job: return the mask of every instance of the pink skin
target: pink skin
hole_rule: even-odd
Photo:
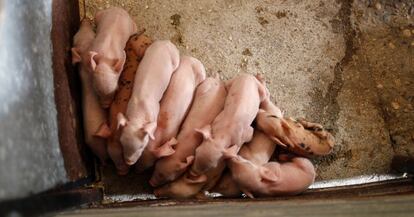
[[[150,138],[155,140],[154,136],[157,125],[157,120],[160,108],[160,102],[170,82],[171,77],[178,67],[180,61],[179,52],[175,46],[170,41],[156,41],[148,47],[142,60],[139,66],[135,77],[133,90],[126,112],[126,117],[121,113],[118,114],[118,125],[123,128],[120,138],[124,153],[125,164],[132,165],[138,160],[148,143]]]
[[[216,167],[210,170],[206,174],[198,175],[193,175],[189,170],[182,176],[178,179],[173,182],[167,184],[155,189],[154,192],[155,196],[159,197],[182,198],[189,198],[194,197],[200,194],[204,195],[202,191],[207,191],[211,189],[218,181],[222,173],[225,168],[225,162],[220,162]]]
[[[192,173],[200,175],[215,167],[221,162],[223,161],[223,153],[232,146],[232,148],[238,151],[243,143],[250,141],[253,135],[253,128],[250,126],[255,118],[259,108],[260,103],[267,97],[266,87],[253,76],[246,74],[241,74],[227,83],[228,94],[225,103],[223,111],[216,117],[211,126],[208,125],[200,129],[204,139],[202,143],[196,150],[194,163],[191,169]]]
[[[315,170],[313,165],[307,158],[297,157],[292,158],[291,161],[282,163],[274,162],[270,162],[263,165],[258,165],[251,162],[240,156],[234,156],[229,159],[227,164],[232,172],[232,178],[238,185],[242,192],[251,198],[255,197],[266,196],[293,195],[298,194],[304,191],[314,182],[315,174]]]
[[[95,16],[95,22],[97,26],[97,31],[96,38],[93,42],[89,50],[89,66],[92,73],[92,82],[95,90],[99,98],[99,102],[103,108],[108,108],[113,100],[118,84],[119,77],[126,59],[124,48],[130,36],[136,33],[137,29],[136,25],[127,12],[121,8],[114,7],[97,12]]]
[[[252,140],[248,143],[243,145],[238,154],[247,160],[251,161],[254,165],[262,165],[268,162],[275,150],[276,145],[263,133],[257,130],[255,130]],[[230,172],[227,173],[221,178],[219,183],[213,188],[212,192],[216,192],[220,193],[224,196],[229,197],[236,197],[241,195],[242,193],[233,179]],[[230,171],[235,173],[244,172],[243,170],[241,171]]]
[[[212,78],[210,77],[205,80],[197,87],[193,103],[189,112],[177,137],[177,143],[174,148],[175,152],[170,156],[162,158],[156,162],[154,172],[150,180],[150,184],[154,187],[156,187],[175,180],[185,172],[188,167],[193,161],[196,147],[202,142],[202,138],[201,134],[197,132],[197,129],[202,127],[211,123],[214,119],[223,109],[226,96],[227,93],[225,89],[224,84],[219,78]]]
[[[90,74],[87,65],[87,50],[91,44],[95,37],[95,33],[89,20],[85,19],[82,22],[79,30],[74,37],[74,46],[72,49],[72,64],[80,63],[80,73],[82,88],[82,101],[83,121],[85,132],[85,142],[92,150],[94,154],[96,154],[103,164],[108,157],[108,154],[106,148],[106,141],[104,138],[107,134],[109,129],[103,127],[107,121],[107,112],[100,107],[97,95],[95,93],[92,87]]]
[[[141,172],[154,165],[155,161],[159,158],[169,156],[175,152],[173,147],[177,144],[175,137],[177,136],[180,127],[189,109],[192,102],[196,87],[204,80],[206,75],[204,66],[200,61],[192,57],[185,56],[180,59],[180,64],[176,72],[172,75],[170,83],[160,103],[160,110],[157,122],[157,128],[155,132],[155,139],[150,141],[138,161],[135,165],[138,172]]]

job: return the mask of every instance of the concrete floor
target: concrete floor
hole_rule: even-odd
[[[181,205],[173,205],[176,203],[168,203],[150,206],[141,206],[121,208],[108,208],[86,209],[66,212],[57,214],[56,216],[63,217],[108,217],[117,216],[130,217],[134,216],[157,217],[162,217],[166,216],[173,217],[191,217],[196,216],[200,217],[217,216],[259,217],[301,217],[305,216],[310,217],[365,217],[369,216],[382,217],[411,217],[414,213],[414,209],[412,205],[414,202],[414,197],[412,196],[402,196],[362,199],[339,199],[323,200],[319,199],[311,200],[264,201],[225,202],[205,204]]]
[[[337,142],[333,154],[316,160],[318,180],[350,177],[363,174],[386,173],[390,171],[390,162],[395,154],[414,157],[414,111],[413,107],[414,91],[414,6],[413,0],[389,1],[361,1],[267,0],[195,0],[191,1],[177,0],[166,1],[158,0],[86,0],[86,11],[89,18],[96,10],[111,6],[119,6],[127,9],[134,18],[139,28],[146,28],[147,34],[156,39],[170,39],[177,45],[182,54],[191,55],[201,60],[206,67],[209,74],[218,73],[224,80],[242,72],[264,74],[273,99],[289,116],[306,118],[321,123],[333,133]],[[83,11],[83,0],[79,1]]]

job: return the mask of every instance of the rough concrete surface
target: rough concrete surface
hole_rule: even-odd
[[[319,180],[350,177],[363,174],[386,173],[390,171],[390,162],[395,153],[414,156],[414,121],[413,103],[414,61],[414,4],[411,0],[393,1],[363,1],[265,0],[250,1],[246,0],[196,0],[192,1],[176,0],[169,1],[153,0],[134,1],[106,0],[86,0],[87,17],[91,17],[97,10],[112,6],[119,6],[127,9],[134,18],[139,28],[146,28],[147,34],[156,39],[170,39],[178,46],[182,54],[191,55],[201,60],[205,65],[209,74],[218,73],[224,80],[242,72],[264,74],[273,99],[289,116],[306,118],[321,123],[334,134],[337,143],[332,155],[315,160]],[[80,1],[82,10],[84,1]]]

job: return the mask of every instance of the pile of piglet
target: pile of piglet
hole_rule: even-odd
[[[222,81],[217,77],[206,77],[206,72],[202,63],[194,57],[181,56],[175,45],[168,41],[154,41],[142,33],[137,33],[137,27],[127,12],[119,8],[110,8],[95,13],[96,33],[91,21],[83,19],[79,30],[74,37],[74,46],[72,50],[72,63],[78,64],[82,85],[82,96],[85,137],[85,141],[104,165],[109,157],[117,169],[118,175],[126,175],[133,166],[137,173],[153,168],[153,174],[149,182],[155,189],[154,194],[159,197],[185,198],[203,195],[207,192],[216,192],[228,197],[236,197],[244,194],[250,197],[289,195],[297,194],[304,191],[313,183],[315,176],[315,169],[308,157],[329,154],[334,146],[333,137],[320,125],[301,119],[285,118],[279,108],[272,103],[264,81],[260,76],[241,74],[230,80]],[[268,162],[275,153],[276,145],[286,150],[288,154],[277,155],[278,161]]]

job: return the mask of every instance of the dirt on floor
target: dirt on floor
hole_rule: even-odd
[[[358,175],[390,172],[390,162],[395,155],[414,156],[414,111],[413,107],[414,93],[414,6],[413,0],[389,1],[362,1],[266,0],[195,0],[191,1],[179,0],[164,1],[160,0],[86,0],[86,14],[89,18],[98,10],[113,6],[119,6],[128,10],[140,28],[145,28],[147,34],[155,39],[169,39],[177,45],[183,55],[191,55],[201,60],[206,67],[208,74],[218,73],[223,79],[228,79],[239,73],[263,73],[273,99],[284,111],[287,116],[302,117],[321,123],[332,132],[336,139],[336,144],[333,154],[316,160],[318,180],[350,177]],[[80,0],[81,12],[84,0]]]

